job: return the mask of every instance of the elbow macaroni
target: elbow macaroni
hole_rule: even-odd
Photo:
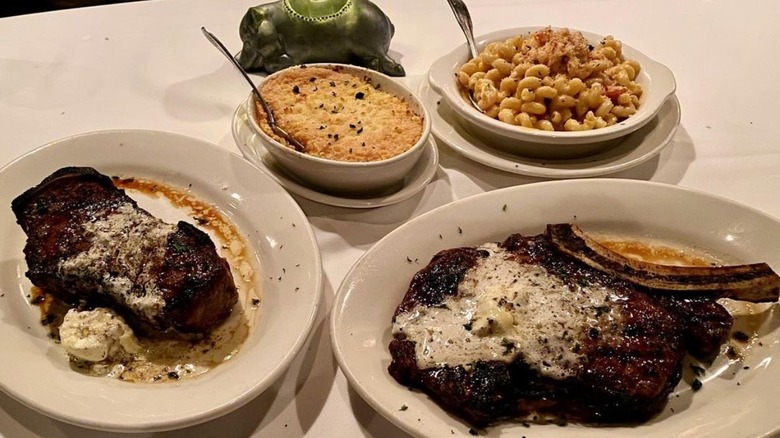
[[[509,124],[544,130],[575,131],[597,129],[618,123],[636,112],[643,92],[642,87],[636,80],[641,67],[637,61],[625,59],[622,53],[622,43],[611,36],[606,37],[595,45],[590,44],[580,33],[563,29],[555,31],[548,27],[531,34],[512,37],[502,42],[492,42],[476,57],[460,67],[456,75],[460,85],[469,91],[486,114]]]

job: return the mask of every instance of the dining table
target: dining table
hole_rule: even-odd
[[[162,131],[198,138],[237,155],[242,155],[231,128],[236,108],[247,98],[250,89],[230,63],[203,37],[201,26],[216,34],[233,53],[240,51],[239,22],[256,0],[148,0],[0,18],[0,166],[51,142],[83,133],[124,129]],[[681,118],[654,152],[636,164],[581,177],[648,181],[706,192],[780,218],[780,128],[777,118],[780,87],[773,85],[779,70],[780,10],[773,2],[750,0],[466,0],[476,34],[527,26],[567,27],[615,37],[668,67],[674,74]],[[256,398],[218,418],[170,431],[141,433],[136,436],[194,437],[225,436],[282,437],[403,437],[410,436],[376,411],[350,385],[333,354],[329,320],[335,296],[353,264],[385,235],[416,217],[455,201],[503,188],[538,184],[558,177],[511,171],[470,159],[444,135],[434,135],[439,161],[431,182],[399,202],[367,208],[331,205],[296,193],[291,194],[310,222],[320,251],[324,276],[321,301],[308,340],[284,373]],[[466,42],[446,0],[373,0],[395,25],[388,54],[404,67],[406,75],[395,79],[418,94],[434,60]],[[106,437],[114,433],[88,429],[50,418],[0,392],[0,437]],[[265,73],[251,73],[254,83],[262,83]],[[5,351],[0,361],[14,360],[14,353]],[[188,167],[187,155],[175,165]],[[430,112],[441,103],[434,99]]]

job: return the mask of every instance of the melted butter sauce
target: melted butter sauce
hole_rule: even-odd
[[[190,339],[155,339],[139,337],[138,342],[142,348],[142,353],[118,361],[86,362],[71,359],[71,368],[89,375],[110,377],[129,382],[151,383],[195,378],[228,361],[236,355],[249,335],[259,312],[260,295],[255,286],[256,271],[253,261],[253,255],[236,226],[222,216],[217,208],[198,198],[186,189],[165,185],[149,180],[134,178],[116,178],[112,178],[116,187],[151,197],[162,197],[179,210],[192,217],[197,226],[210,234],[215,241],[219,255],[229,262],[239,297],[238,302],[227,320],[220,326],[207,335]],[[42,323],[50,328],[50,337],[58,341],[59,337],[58,328],[69,308],[41,289],[34,287],[32,291],[33,303],[40,306],[42,314]]]
[[[602,245],[629,258],[651,263],[681,266],[699,266],[703,267],[716,265],[720,262],[710,255],[687,248],[683,248],[673,247],[649,240],[645,241],[612,238],[598,239]]]
[[[560,279],[539,266],[521,263],[510,253],[494,244],[486,244],[479,247],[491,255],[480,260],[466,274],[458,287],[457,295],[447,298],[438,306],[417,305],[413,310],[397,315],[393,327],[393,332],[415,342],[416,355],[419,368],[424,369],[444,365],[469,367],[477,361],[495,361],[510,362],[520,355],[523,361],[543,375],[557,379],[563,379],[572,375],[582,358],[580,347],[590,330],[598,329],[605,342],[617,344],[622,341],[623,317],[617,304],[622,299],[610,290],[597,285],[578,285],[569,287]]]

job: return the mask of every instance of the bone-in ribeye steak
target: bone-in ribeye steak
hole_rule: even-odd
[[[713,356],[727,339],[733,317],[711,297],[691,292],[683,297],[640,287],[591,267],[558,250],[551,238],[549,232],[534,236],[512,235],[502,243],[445,250],[435,255],[430,263],[415,275],[393,318],[393,338],[389,347],[393,359],[388,371],[400,383],[423,390],[446,408],[476,426],[538,414],[582,422],[643,422],[659,412],[681,377],[684,355]]]

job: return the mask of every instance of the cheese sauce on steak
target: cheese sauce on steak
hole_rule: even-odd
[[[393,333],[414,342],[418,365],[421,369],[444,365],[468,367],[478,361],[495,361],[510,362],[519,357],[541,374],[558,379],[572,376],[583,355],[581,346],[591,329],[599,329],[601,337],[609,337],[613,343],[621,343],[624,325],[620,307],[615,305],[624,298],[604,286],[584,283],[570,286],[541,266],[522,262],[513,254],[495,244],[486,244],[476,249],[488,253],[466,272],[455,294],[436,306],[416,305],[410,310],[397,315],[393,327]]]
[[[129,203],[125,203],[118,206],[115,212],[93,222],[86,222],[82,225],[90,249],[61,260],[57,265],[60,275],[81,278],[99,276],[95,281],[99,286],[99,291],[110,295],[150,323],[154,323],[166,304],[162,292],[156,285],[153,268],[163,263],[169,236],[177,230],[175,225],[166,223]]]

